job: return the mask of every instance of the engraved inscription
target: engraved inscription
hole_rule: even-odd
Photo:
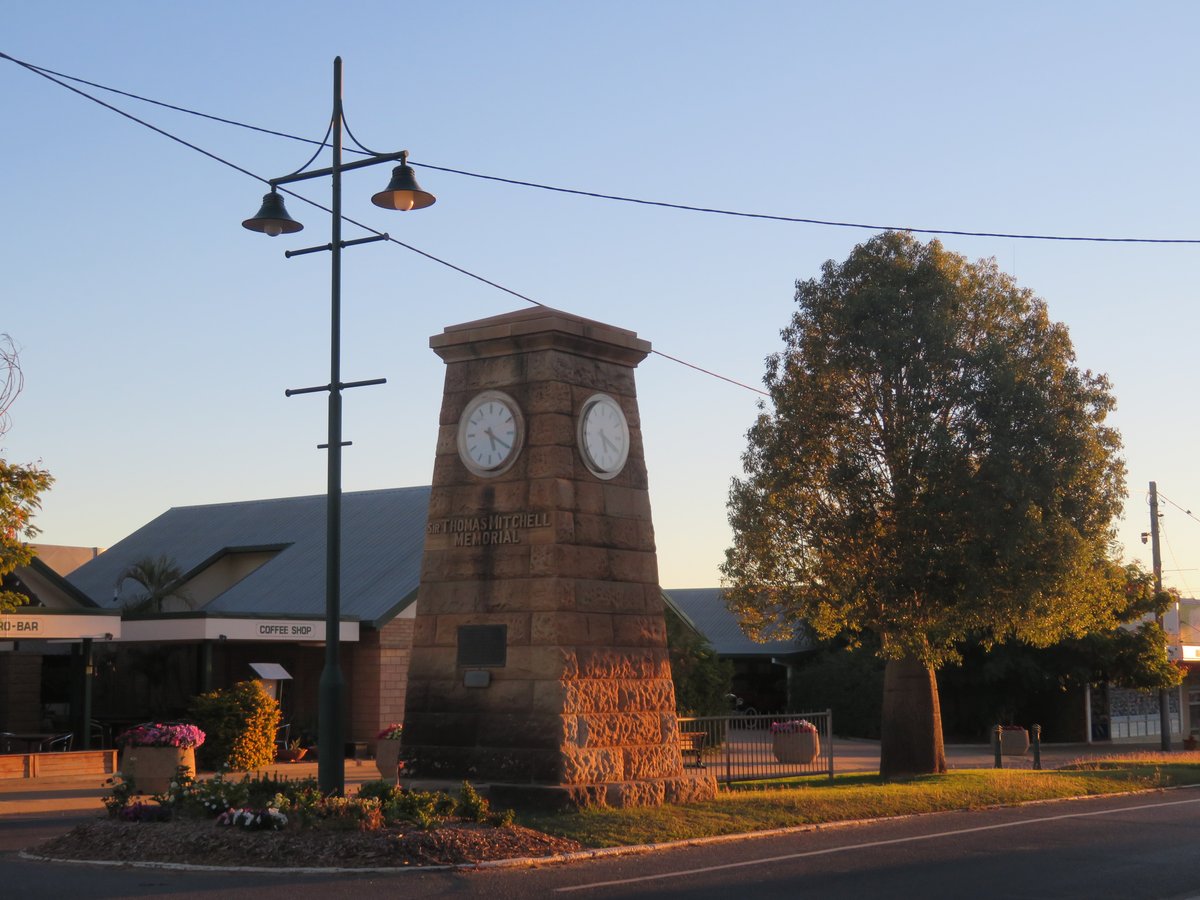
[[[432,520],[427,524],[427,534],[453,534],[453,547],[484,546],[521,543],[522,532],[530,529],[550,527],[549,513],[520,512],[508,514],[495,514],[483,516],[455,517]]]

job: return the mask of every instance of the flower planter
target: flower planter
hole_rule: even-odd
[[[1028,731],[1023,728],[1017,729],[1003,729],[1000,733],[1000,747],[1002,755],[1013,756],[1022,756],[1029,750],[1029,738]]]
[[[788,733],[778,733],[772,734],[772,751],[777,761],[781,763],[794,764],[808,764],[816,758],[820,751],[819,735],[815,732],[809,731]]]
[[[194,748],[131,746],[125,746],[119,767],[122,774],[133,780],[135,789],[140,793],[164,793],[175,778],[179,767],[185,767],[194,778],[196,772]]]
[[[308,748],[301,748],[292,749],[288,748],[277,749],[276,753],[276,760],[280,762],[297,762],[305,758],[308,752]]]
[[[395,784],[398,779],[399,757],[401,741],[384,739],[376,742],[375,759],[376,765],[380,772],[382,780],[390,784]]]

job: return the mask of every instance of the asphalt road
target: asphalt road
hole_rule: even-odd
[[[861,825],[835,827],[536,868],[440,872],[403,871],[384,875],[320,875],[192,872],[40,863],[18,859],[15,851],[64,830],[77,819],[36,816],[0,819],[0,896],[19,898],[112,898],[158,896],[181,898],[364,898],[402,895],[406,897],[570,898],[673,897],[761,900],[768,898],[958,898],[1012,900],[1019,898],[1200,898],[1200,789],[1188,789],[1118,797],[1031,805],[1020,808],[940,814]]]

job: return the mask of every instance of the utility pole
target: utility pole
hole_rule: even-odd
[[[1160,548],[1158,500],[1156,482],[1149,482],[1149,500],[1150,506],[1152,563],[1156,595],[1162,595],[1162,568]],[[1160,749],[1165,752],[1170,751],[1170,719],[1168,691],[1160,688],[1159,694],[1160,728]],[[1159,611],[1156,615],[1156,622],[1162,630],[1164,622],[1163,614]]]

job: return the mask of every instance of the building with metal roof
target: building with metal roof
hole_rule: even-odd
[[[746,635],[737,617],[726,605],[724,589],[718,588],[694,589],[672,589],[663,591],[672,607],[708,640],[719,658],[730,660],[734,666],[732,691],[744,706],[761,712],[781,710],[788,706],[787,679],[792,666],[805,654],[814,649],[813,641],[806,633],[787,640],[758,642]]]
[[[112,723],[112,729],[150,716],[183,716],[189,698],[202,691],[256,677],[254,664],[280,666],[290,674],[280,699],[294,736],[316,732],[316,701],[325,637],[326,496],[318,495],[171,508],[70,574],[68,582],[103,609],[122,610],[121,637],[97,649],[96,716]],[[342,669],[348,686],[346,734],[357,746],[371,741],[383,725],[402,720],[408,663],[430,490],[428,486],[343,493],[342,500],[342,595],[339,639],[343,642]],[[145,608],[146,586],[124,575],[147,561],[161,561],[177,574],[165,595]]]

